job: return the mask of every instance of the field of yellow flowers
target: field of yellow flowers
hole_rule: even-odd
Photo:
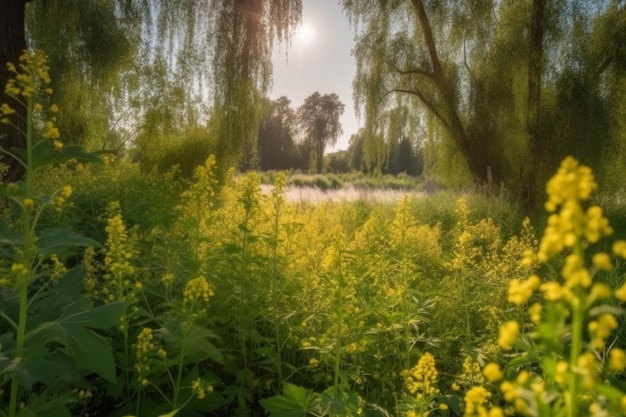
[[[621,305],[626,299],[625,271],[626,241],[611,238],[613,230],[601,208],[592,202],[597,186],[591,170],[568,156],[547,184],[545,215],[537,215],[538,231],[506,201],[474,193],[419,196],[408,194],[395,201],[288,201],[286,174],[276,174],[273,185],[263,193],[258,173],[230,174],[218,184],[215,157],[196,169],[192,180],[179,179],[175,173],[142,173],[134,163],[103,161],[76,148],[66,147],[54,127],[55,107],[39,104],[33,91],[47,87],[45,56],[27,55],[18,67],[11,92],[28,113],[27,152],[18,156],[3,148],[2,153],[22,160],[26,173],[24,181],[0,187],[0,416],[270,416],[274,417],[321,416],[626,416],[624,331]],[[14,109],[6,104],[2,109],[7,124]],[[49,123],[33,123],[51,112]]]

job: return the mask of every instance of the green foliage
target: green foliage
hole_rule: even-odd
[[[80,291],[83,274],[78,268],[65,272],[64,260],[77,248],[96,245],[97,242],[66,229],[42,228],[39,223],[42,212],[51,208],[62,209],[73,190],[67,184],[49,194],[42,194],[35,186],[36,173],[47,166],[72,159],[83,162],[99,160],[94,155],[86,154],[77,148],[64,148],[52,118],[46,122],[41,133],[36,130],[35,113],[43,111],[43,106],[35,101],[35,92],[40,89],[49,91],[50,78],[47,72],[46,57],[41,51],[26,52],[21,56],[19,66],[9,66],[15,75],[7,85],[7,92],[18,106],[23,106],[26,114],[25,148],[22,153],[0,148],[2,153],[19,161],[25,167],[25,178],[17,184],[2,185],[0,194],[16,206],[15,217],[0,221],[2,253],[0,264],[2,275],[0,301],[2,364],[0,368],[0,384],[8,387],[9,397],[5,407],[8,417],[26,413],[30,415],[68,415],[67,406],[83,399],[70,393],[69,387],[85,385],[86,376],[93,373],[113,383],[116,379],[115,363],[110,340],[95,332],[107,330],[117,322],[127,306],[122,303],[113,303],[103,307],[94,307]],[[3,114],[10,114],[13,110],[4,103]],[[99,361],[94,361],[92,355],[97,355]],[[3,119],[3,123],[10,123],[10,119]]]
[[[316,167],[318,175],[322,172],[324,152],[327,146],[333,146],[342,132],[341,124],[338,119],[343,113],[345,109],[345,105],[339,101],[339,97],[335,93],[322,95],[317,91],[306,98],[305,101],[298,110],[298,122],[303,132],[304,138],[315,152]]]
[[[486,182],[491,175],[496,185],[512,191],[528,210],[536,205],[542,186],[554,165],[567,153],[585,156],[603,179],[612,180],[611,170],[623,159],[624,49],[614,33],[624,28],[623,9],[614,1],[599,1],[592,7],[580,1],[520,1],[449,3],[421,1],[367,2],[363,3],[345,0],[342,5],[357,28],[355,96],[365,119],[365,128],[355,145],[363,159],[356,158],[354,168],[384,169],[393,153],[388,150],[404,137],[421,139],[420,147],[424,147],[425,173],[439,183],[454,185]]]
[[[548,187],[550,219],[540,243],[528,219],[523,220],[514,205],[488,183],[470,193],[417,193],[415,180],[407,176],[328,175],[312,178],[333,187],[363,181],[368,186],[409,187],[402,197],[382,202],[359,200],[307,202],[289,200],[287,174],[275,172],[265,188],[256,172],[220,174],[217,158],[209,156],[186,181],[172,173],[143,172],[137,164],[111,160],[96,166],[96,157],[62,145],[52,119],[37,136],[29,129],[24,154],[2,151],[26,165],[25,181],[2,187],[4,217],[0,223],[0,384],[10,395],[2,401],[8,415],[112,415],[358,416],[448,416],[493,414],[552,415],[555,410],[569,410],[569,415],[585,415],[604,410],[611,415],[623,414],[621,374],[626,367],[618,304],[626,299],[623,264],[612,260],[600,238],[612,232],[601,209],[584,203],[596,186],[590,170],[568,157]],[[35,99],[22,84],[14,84],[19,103],[25,104],[33,130]],[[25,59],[24,71],[35,71],[45,84],[40,53]],[[611,249],[618,258],[625,258],[626,243],[618,240]]]

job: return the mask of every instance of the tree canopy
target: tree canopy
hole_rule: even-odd
[[[442,179],[464,177],[480,183],[492,178],[533,206],[540,186],[565,153],[585,158],[603,180],[619,188],[618,173],[626,163],[625,88],[626,48],[626,7],[621,0],[522,0],[447,2],[428,0],[342,0],[343,8],[356,28],[354,95],[366,123],[357,144],[368,172],[383,172],[392,165],[397,166],[400,149],[424,150],[425,173]],[[44,49],[50,57],[51,77],[56,88],[51,99],[60,106],[58,125],[66,142],[112,152],[134,149],[131,155],[149,167],[194,164],[210,153],[216,154],[221,173],[231,166],[255,166],[258,160],[257,140],[271,79],[271,51],[275,42],[288,42],[302,15],[302,0],[213,0],[185,1],[107,0],[92,2],[76,0],[0,0],[0,61],[15,60],[24,46]],[[316,94],[299,114],[305,136],[315,151],[318,171],[326,147],[337,139],[342,125],[313,123],[314,103],[333,96]],[[344,111],[337,98],[334,110],[323,117],[328,121]],[[172,147],[188,140],[202,146]],[[4,145],[16,146],[9,131]],[[0,75],[6,78],[2,61]]]
[[[528,206],[534,205],[538,186],[564,153],[583,154],[592,161],[605,156],[607,150],[623,142],[624,80],[626,12],[623,2],[606,0],[591,3],[580,0],[553,0],[444,2],[424,0],[366,1],[343,0],[344,8],[359,31],[354,53],[357,60],[357,75],[354,82],[355,96],[366,119],[366,142],[371,149],[384,138],[382,134],[381,115],[402,99],[420,116],[427,135],[437,143],[450,142],[475,181],[486,181],[489,172],[498,183],[503,181],[526,200]],[[438,159],[438,165],[445,169],[446,162],[460,159],[453,156]]]
[[[321,95],[319,92],[315,92],[306,98],[304,102],[298,110],[298,120],[304,135],[305,140],[309,142],[315,150],[317,172],[322,173],[324,150],[325,152],[326,146],[331,146],[335,144],[339,136],[342,132],[342,127],[339,119],[345,110],[345,106],[339,99],[338,95],[334,93]]]
[[[150,99],[165,85],[173,85],[183,96],[168,113],[177,124],[206,124],[208,116],[197,103],[209,103],[218,117],[211,120],[218,125],[214,133],[218,158],[225,167],[237,164],[245,143],[256,139],[261,106],[271,81],[271,50],[275,42],[289,42],[296,25],[301,21],[302,0],[205,0],[199,1],[145,0],[109,0],[94,2],[75,0],[34,0],[26,8],[26,36],[29,46],[43,49],[50,57],[51,77],[59,87],[53,98],[66,113],[60,115],[59,126],[67,137],[67,142],[80,143],[94,149],[111,149],[133,140],[136,132],[148,122],[155,111],[165,115],[170,102]],[[0,5],[3,17],[18,2],[4,0]],[[18,17],[7,30],[15,32],[21,28]],[[27,42],[23,42],[16,48],[21,51]],[[7,26],[8,22],[1,20],[0,26]],[[13,57],[0,56],[3,61]]]

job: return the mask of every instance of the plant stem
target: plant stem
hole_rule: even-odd
[[[582,348],[583,343],[584,309],[583,303],[581,299],[582,293],[580,286],[578,284],[574,289],[575,294],[572,305],[572,339],[570,351],[570,359],[569,366],[570,370],[569,377],[569,397],[567,400],[567,412],[568,417],[576,417],[578,414],[579,403],[580,379],[575,370],[578,366],[578,362]],[[581,244],[577,244],[574,249],[574,254],[582,259],[584,253],[580,245]]]
[[[178,406],[178,402],[180,387],[182,379],[183,368],[185,352],[186,342],[188,335],[190,326],[186,323],[183,332],[183,339],[181,345],[181,349],[179,359],[177,376],[176,381],[174,388],[173,408],[175,409],[179,408]]]
[[[283,380],[282,349],[278,315],[278,303],[277,299],[279,292],[277,288],[280,279],[278,276],[278,243],[282,196],[277,193],[275,196],[275,209],[272,242],[272,281],[271,290],[272,312],[272,319],[273,323],[277,357],[278,386],[282,386]]]
[[[247,283],[247,263],[248,235],[249,233],[248,226],[250,215],[250,211],[246,209],[243,225],[241,264],[241,270],[239,298],[239,321],[241,322],[244,316],[244,290]],[[248,369],[248,361],[246,337],[244,336],[241,340],[241,351],[244,369]],[[239,330],[245,330],[240,328]]]
[[[30,207],[22,207],[22,222],[24,241],[23,251],[20,258],[20,264],[28,270],[25,275],[20,272],[16,279],[16,288],[19,294],[19,315],[16,338],[16,358],[22,358],[25,339],[28,308],[28,289],[29,281],[32,275],[31,263],[36,252],[34,235],[34,231],[31,227],[31,218]],[[33,97],[30,97],[27,102],[26,137],[26,163],[25,196],[29,198],[33,195],[32,184],[33,178],[32,155],[32,120],[34,101]],[[9,417],[14,417],[16,413],[18,389],[18,381],[13,377],[10,388]]]
[[[22,350],[24,344],[27,313],[27,285],[26,283],[19,288],[19,298],[20,302],[19,309],[19,318],[16,342],[16,357],[22,358],[23,354]],[[17,403],[18,383],[14,377],[11,382],[10,393],[9,417],[15,417]]]

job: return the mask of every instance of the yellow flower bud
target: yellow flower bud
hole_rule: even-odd
[[[483,374],[488,381],[488,382],[492,383],[501,380],[503,377],[503,375],[499,365],[496,363],[488,363],[483,370]]]

